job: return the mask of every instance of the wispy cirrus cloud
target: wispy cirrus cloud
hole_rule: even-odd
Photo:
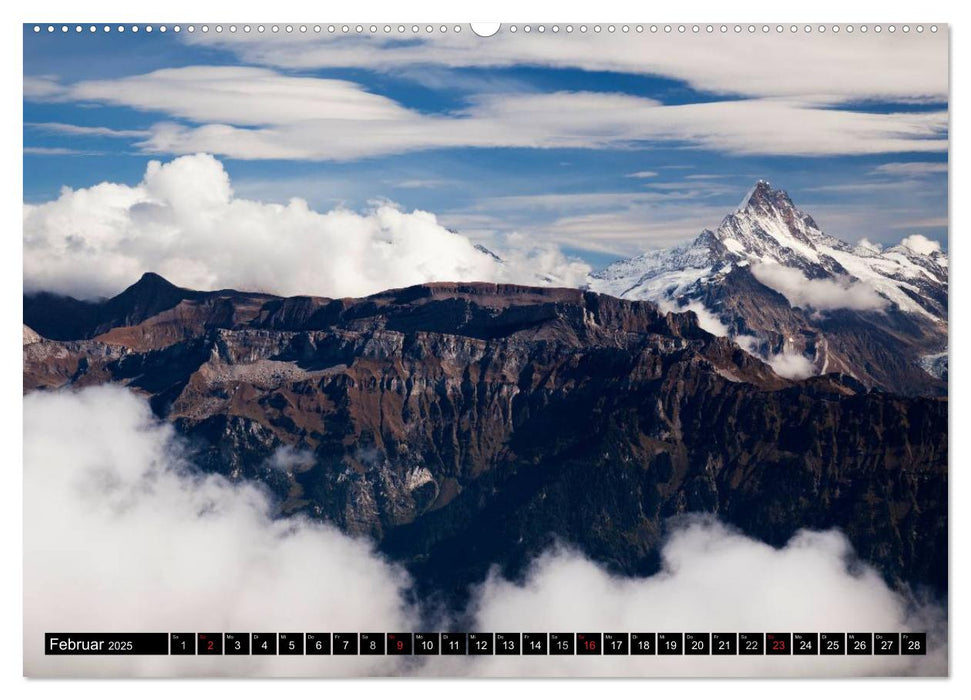
[[[25,100],[56,100],[64,98],[64,87],[58,80],[57,76],[47,75],[25,75],[23,81],[23,93]]]
[[[905,220],[892,224],[893,228],[902,229],[947,229],[949,222],[946,217],[929,218],[912,220]]]
[[[947,29],[931,34],[833,34],[777,32],[751,34],[719,33],[694,35],[655,33],[577,33],[514,34],[505,29],[485,41],[469,33],[419,34],[393,32],[348,36],[307,33],[276,36],[236,34],[185,34],[182,39],[190,44],[227,49],[250,63],[293,69],[332,67],[365,68],[395,73],[420,66],[471,67],[505,67],[524,65],[663,76],[687,82],[693,88],[722,95],[801,98],[811,96],[832,101],[867,99],[911,101],[946,101],[948,93]]]
[[[912,177],[917,177],[936,174],[947,174],[949,165],[945,162],[892,162],[882,164],[876,167],[871,171],[873,174]]]
[[[175,154],[205,152],[241,159],[300,159],[337,161],[442,148],[628,148],[656,141],[740,155],[799,155],[876,154],[892,152],[939,152],[947,150],[947,111],[880,113],[841,110],[802,100],[778,98],[743,99],[672,105],[629,94],[568,91],[478,95],[465,108],[445,114],[424,114],[346,80],[288,76],[270,69],[221,66],[189,66],[115,79],[81,81],[64,87],[58,98],[97,102],[163,114],[168,120],[156,123],[139,145],[145,152]]]
[[[864,198],[872,191],[860,190],[846,190],[856,201],[838,203],[814,199],[799,206],[804,211],[811,212],[818,224],[828,233],[846,241],[856,241],[863,237],[887,245],[894,245],[899,241],[901,229],[918,228],[946,240],[948,221],[946,214],[946,205],[942,207],[945,216],[918,216],[913,205],[928,196],[928,191],[919,189],[919,185],[915,184],[902,190],[896,188],[885,190],[886,200],[882,207],[869,206]],[[935,190],[929,190],[930,195],[936,195]],[[829,191],[827,195],[838,194]]]
[[[98,152],[64,147],[25,146],[22,152],[26,155],[55,156],[88,155],[97,155]]]
[[[426,179],[410,179],[395,181],[388,183],[399,189],[424,189],[441,187],[449,184],[448,180],[440,179],[435,179],[430,178]]]
[[[387,198],[428,211],[490,246],[496,232],[542,236],[568,246],[626,255],[695,236],[701,227],[714,225],[752,180],[772,176],[785,187],[818,192],[821,209],[807,208],[839,226],[830,232],[889,242],[890,230],[902,221],[941,221],[940,163],[933,163],[947,148],[947,28],[935,34],[753,34],[671,35],[642,33],[563,33],[499,34],[486,40],[462,32],[373,35],[203,33],[157,36],[159,52],[125,73],[125,49],[119,45],[118,71],[78,53],[63,71],[48,53],[26,62],[24,88],[29,155],[68,158],[88,153],[178,156],[203,152],[238,161],[232,165],[238,190],[250,199],[285,203],[294,193],[323,208],[346,204],[359,209],[372,199]],[[557,212],[537,199],[535,208],[489,212],[477,204],[501,194],[580,194],[600,189],[695,193],[676,207],[617,197],[609,211],[583,195]],[[51,198],[62,184],[50,168],[30,173],[30,199]],[[79,185],[131,177],[87,172],[71,175]],[[723,209],[709,209],[710,198],[721,191]],[[923,109],[895,108],[919,101]],[[898,195],[907,187],[906,208]]]
[[[75,136],[86,136],[116,138],[142,138],[150,135],[150,131],[135,129],[117,129],[101,126],[89,126],[55,122],[27,122],[24,126],[38,131],[60,135]]]

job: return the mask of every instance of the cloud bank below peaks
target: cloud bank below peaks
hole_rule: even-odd
[[[26,292],[43,290],[87,298],[115,295],[150,270],[181,286],[197,289],[233,288],[289,295],[306,294],[334,297],[361,296],[392,288],[433,281],[487,281],[545,285],[580,286],[590,269],[586,264],[566,259],[558,249],[530,247],[517,237],[509,237],[499,260],[476,247],[470,239],[440,226],[433,214],[421,211],[405,212],[385,202],[362,214],[344,209],[317,213],[303,199],[291,199],[285,206],[234,197],[229,177],[221,163],[210,155],[196,154],[177,158],[168,163],[150,162],[141,182],[134,186],[107,182],[76,191],[66,187],[55,201],[24,205],[24,284]]]
[[[406,573],[375,555],[367,542],[350,538],[331,527],[301,519],[273,519],[270,501],[255,485],[236,485],[217,475],[199,476],[183,458],[182,444],[171,427],[154,418],[145,400],[126,390],[105,385],[75,393],[31,394],[24,398],[24,582],[24,662],[27,675],[303,675],[393,674],[396,666],[390,657],[336,657],[327,663],[296,663],[284,657],[218,657],[215,664],[202,657],[48,657],[43,654],[43,633],[53,631],[246,631],[363,630],[376,625],[408,630],[416,623],[412,610],[402,602],[409,580]]]
[[[44,631],[413,631],[445,629],[449,619],[423,620],[406,572],[377,555],[369,542],[349,537],[330,526],[300,518],[276,518],[265,491],[194,470],[174,429],[153,416],[146,400],[125,389],[106,385],[74,392],[35,392],[24,397],[24,671],[27,676],[175,676],[198,675],[281,676],[424,675],[521,676],[938,675],[947,673],[945,613],[938,607],[917,605],[887,587],[876,571],[855,561],[849,543],[837,532],[800,532],[783,548],[774,548],[741,535],[706,516],[676,522],[662,550],[662,571],[642,578],[615,577],[580,553],[561,546],[537,558],[521,582],[492,575],[476,587],[469,608],[458,616],[471,631],[908,631],[928,631],[928,656],[806,657],[479,657],[259,656],[71,657],[43,655]]]
[[[799,532],[781,549],[750,539],[707,516],[694,515],[675,522],[662,551],[662,570],[647,578],[614,577],[581,554],[568,548],[553,550],[535,560],[525,580],[516,583],[493,575],[480,588],[472,607],[474,618],[484,630],[554,631],[564,629],[598,631],[688,630],[733,632],[781,630],[826,631],[926,628],[935,644],[944,644],[943,611],[932,607],[913,606],[887,587],[874,569],[858,565],[848,540],[839,532]],[[649,657],[551,657],[542,665],[530,657],[484,657],[474,660],[478,672],[486,675],[611,676],[846,676],[944,673],[946,656],[940,648],[916,662],[873,656],[860,662],[858,657],[704,657]]]
[[[878,310],[888,306],[888,301],[867,284],[850,278],[842,280],[834,279],[809,279],[800,270],[773,263],[758,263],[752,266],[752,272],[758,281],[783,295],[793,307],[809,308],[821,311],[838,309],[865,310]]]

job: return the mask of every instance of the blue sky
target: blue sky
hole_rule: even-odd
[[[693,37],[513,35],[506,30],[491,39],[451,35],[359,36],[235,34],[40,32],[24,27],[24,201],[33,204],[56,199],[61,187],[84,188],[103,182],[138,184],[148,163],[202,150],[222,161],[237,197],[282,203],[299,196],[321,212],[340,206],[363,211],[381,199],[435,213],[441,223],[484,243],[511,232],[550,244],[597,267],[626,255],[683,241],[720,222],[759,177],[785,189],[826,231],[853,242],[864,237],[887,245],[915,232],[947,243],[947,49],[945,36],[859,37]]]

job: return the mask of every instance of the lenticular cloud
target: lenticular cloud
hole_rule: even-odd
[[[390,288],[435,281],[487,281],[545,285],[580,286],[590,269],[588,265],[566,259],[556,248],[523,248],[511,237],[507,249],[499,250],[502,260],[477,247],[470,239],[440,226],[433,214],[422,211],[405,212],[390,204],[381,204],[364,213],[341,209],[318,213],[302,199],[294,198],[285,205],[264,203],[235,197],[228,175],[220,162],[208,154],[180,157],[167,163],[149,162],[143,180],[135,186],[107,182],[79,190],[64,188],[56,200],[24,207],[24,282],[26,291],[50,291],[85,298],[115,295],[149,270],[160,274],[181,286],[204,290],[233,288],[289,295],[306,294],[334,297],[362,296]]]

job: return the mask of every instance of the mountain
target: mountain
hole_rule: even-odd
[[[708,331],[727,336],[789,377],[803,377],[836,371],[849,374],[867,386],[905,394],[945,395],[946,383],[940,371],[927,371],[934,361],[946,364],[948,284],[948,258],[937,245],[918,236],[886,250],[865,243],[856,247],[822,232],[812,217],[797,209],[787,194],[760,180],[739,205],[714,231],[704,230],[694,241],[676,248],[651,252],[613,264],[593,277],[589,289],[623,298],[655,301],[663,308],[696,311]]]
[[[55,339],[89,338],[114,327],[136,324],[164,310],[174,306],[184,299],[200,298],[199,293],[177,287],[155,273],[146,273],[134,284],[115,297],[99,302],[84,301],[44,292],[24,296],[24,319],[30,317],[36,326],[35,330],[45,337]]]
[[[763,541],[782,546],[797,529],[841,527],[860,554],[893,582],[947,589],[947,400],[874,391],[844,372],[798,380],[785,378],[731,340],[705,332],[696,313],[661,312],[655,304],[579,290],[476,283],[419,285],[358,299],[286,298],[228,290],[194,293],[149,277],[114,299],[85,306],[91,315],[80,322],[69,314],[80,302],[66,298],[25,299],[24,322],[43,336],[24,346],[24,391],[118,383],[147,396],[154,411],[187,438],[199,467],[234,480],[258,480],[276,495],[280,513],[301,513],[374,538],[385,554],[408,567],[420,587],[457,602],[495,564],[512,577],[554,541],[570,543],[619,574],[647,574],[658,568],[658,549],[669,517],[690,512],[713,513]],[[140,293],[145,282],[160,292],[158,300]]]
[[[42,340],[41,336],[32,329],[26,325],[23,325],[23,345],[27,345],[33,343],[38,342]]]

